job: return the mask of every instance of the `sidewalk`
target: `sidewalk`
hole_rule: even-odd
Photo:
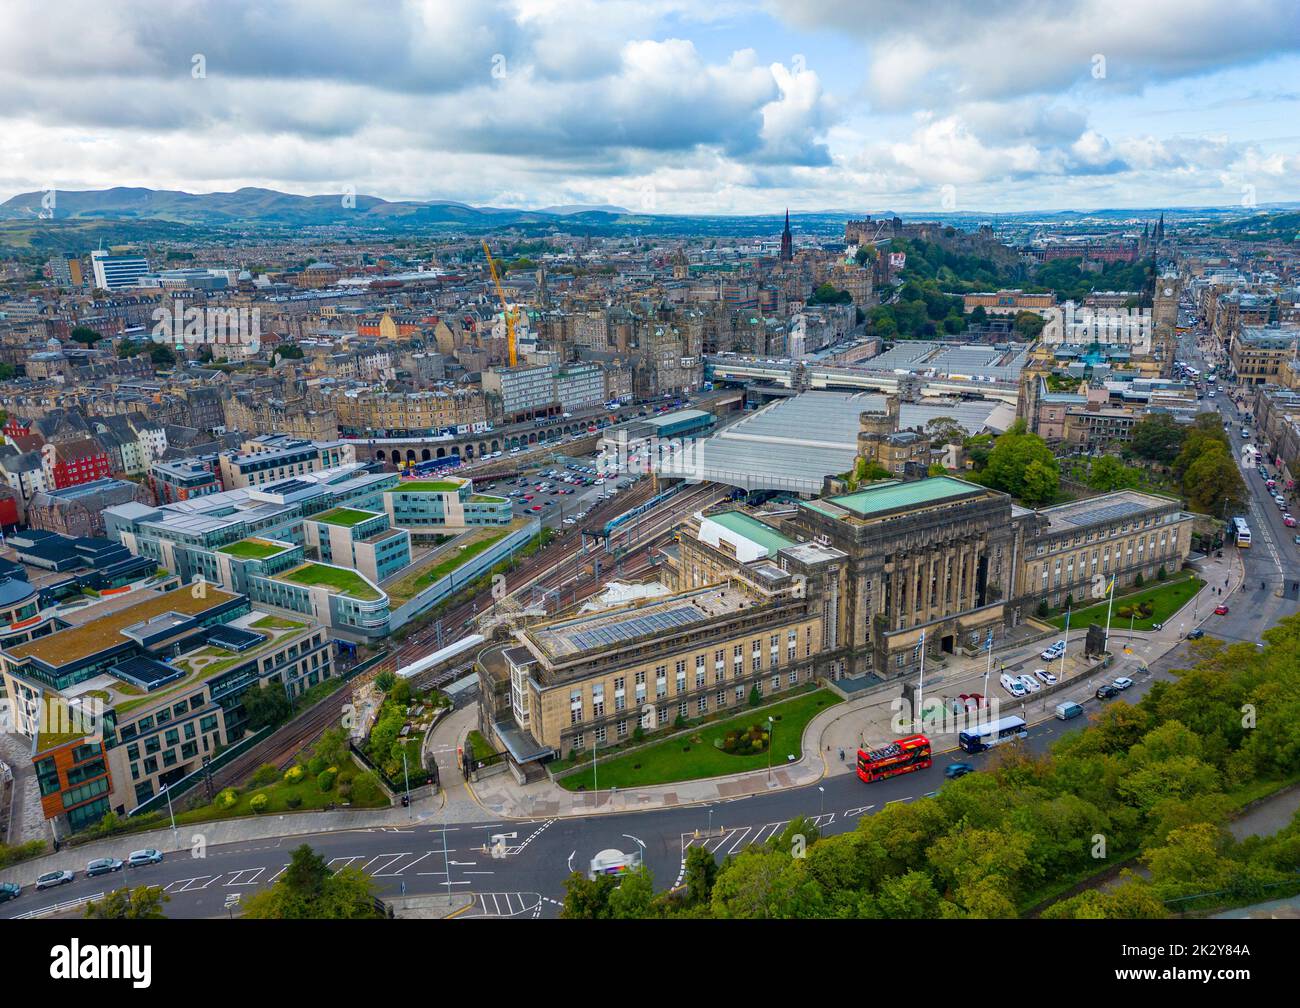
[[[569,792],[549,780],[521,786],[507,773],[467,786],[470,796],[490,815],[526,819],[642,811],[724,800],[814,784],[827,775],[854,773],[858,747],[884,744],[910,729],[894,724],[903,690],[902,681],[858,699],[846,701],[815,716],[805,729],[801,759],[768,770],[625,790],[614,789],[597,792]],[[1244,571],[1235,549],[1220,559],[1211,557],[1201,565],[1206,586],[1158,631],[1128,633],[1112,624],[1109,641],[1113,659],[1109,668],[1084,678],[1071,679],[1065,689],[1044,697],[1000,704],[1005,712],[1019,714],[1031,725],[1053,717],[1056,703],[1091,699],[1097,686],[1154,661],[1178,645],[1182,637],[1240,587]],[[925,697],[954,697],[961,693],[983,692],[987,657],[952,659],[927,682]],[[1043,664],[1038,656],[1048,635],[995,653],[989,690],[996,698],[1002,692],[996,684],[999,663],[1017,671]],[[935,754],[956,750],[955,733],[948,733],[943,742],[936,737]],[[1081,645],[1085,628],[1071,628],[1071,643]],[[1214,588],[1223,588],[1223,597],[1213,593]]]
[[[529,819],[641,811],[704,803],[811,785],[831,774],[852,773],[859,744],[880,744],[896,738],[894,702],[903,693],[900,681],[891,688],[839,704],[814,716],[804,731],[801,759],[762,771],[626,790],[572,793],[547,780],[521,787],[510,773],[501,773],[477,783],[463,782],[454,752],[477,722],[476,707],[466,707],[445,718],[431,734],[429,749],[437,760],[444,792],[414,799],[409,809],[341,810],[243,818],[179,826],[175,837],[170,827],[114,837],[63,850],[0,871],[0,880],[31,884],[38,875],[56,868],[81,868],[91,859],[149,847],[169,852],[190,851],[198,842],[210,846],[330,832],[478,821],[484,818]],[[1237,550],[1227,550],[1223,559],[1209,559],[1202,567],[1207,586],[1158,632],[1111,631],[1110,642],[1115,659],[1109,669],[1056,694],[1016,705],[1030,725],[1048,719],[1056,702],[1091,697],[1096,685],[1156,660],[1178,645],[1181,636],[1240,588],[1244,572]],[[951,660],[926,696],[954,696],[961,692],[982,692],[986,658]],[[994,667],[1036,663],[1042,639],[994,653]],[[1211,593],[1211,587],[1223,587],[1223,597]],[[936,753],[954,749],[939,743]],[[839,748],[845,749],[844,763],[839,762]],[[1072,628],[1071,641],[1081,640]],[[1119,651],[1127,643],[1132,654]]]

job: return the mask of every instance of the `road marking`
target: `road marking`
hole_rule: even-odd
[[[386,870],[402,859],[411,856],[412,852],[404,852],[402,853],[377,855],[366,861],[361,870],[373,876],[379,877],[398,874]],[[370,867],[383,858],[383,864],[375,868]]]
[[[852,808],[847,810],[843,813],[845,818],[859,817],[876,806],[872,805],[868,805],[868,806]]]
[[[182,880],[177,880],[164,887],[165,892],[184,892],[205,889],[222,876],[218,874],[200,876]]]
[[[228,886],[250,886],[258,884],[258,880],[261,875],[266,869],[262,866],[257,868],[243,869],[230,872],[230,876],[225,883]],[[250,876],[246,878],[243,876]]]

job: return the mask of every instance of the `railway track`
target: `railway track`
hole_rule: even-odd
[[[370,669],[213,774],[212,783],[216,790],[242,782],[267,762],[283,770],[328,728],[341,723],[344,709],[351,704],[355,689],[385,671],[393,671],[429,653],[432,648],[453,643],[470,633],[473,619],[493,605],[490,587],[446,611],[441,621],[451,628],[438,643],[436,627],[423,627]],[[685,515],[726,497],[726,490],[706,483],[677,495],[611,534],[611,546],[627,548],[622,560],[622,576],[638,576],[654,568],[648,559],[654,543],[678,525]],[[510,595],[539,584],[542,588],[565,586],[574,581],[572,603],[583,601],[602,589],[603,579],[582,573],[588,557],[582,554],[582,535],[574,529],[506,574],[506,590]],[[623,495],[592,510],[592,519],[602,523],[651,499],[650,481],[643,481]],[[419,685],[440,688],[450,684],[460,672],[460,668],[444,671]]]

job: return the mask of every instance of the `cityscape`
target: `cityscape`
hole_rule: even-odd
[[[522,920],[1067,920],[1227,922],[1300,916],[1300,500],[1300,148],[1294,136],[1297,12],[1262,2],[1244,38],[1228,11],[1190,4],[1173,23],[1098,0],[1067,16],[1044,5],[751,4],[462,4],[452,1],[366,13],[331,4],[86,7],[83,50],[12,46],[0,168],[0,917],[24,921],[308,919]],[[1147,953],[1099,951],[1112,977]]]

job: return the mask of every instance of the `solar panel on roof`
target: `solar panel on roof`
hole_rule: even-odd
[[[691,624],[698,621],[699,613],[692,607],[684,606],[659,612],[652,613],[582,631],[573,636],[572,641],[576,648],[583,650]]]
[[[1072,524],[1078,526],[1108,521],[1144,511],[1144,505],[1131,501],[1123,501],[1068,516],[1064,520]]]

